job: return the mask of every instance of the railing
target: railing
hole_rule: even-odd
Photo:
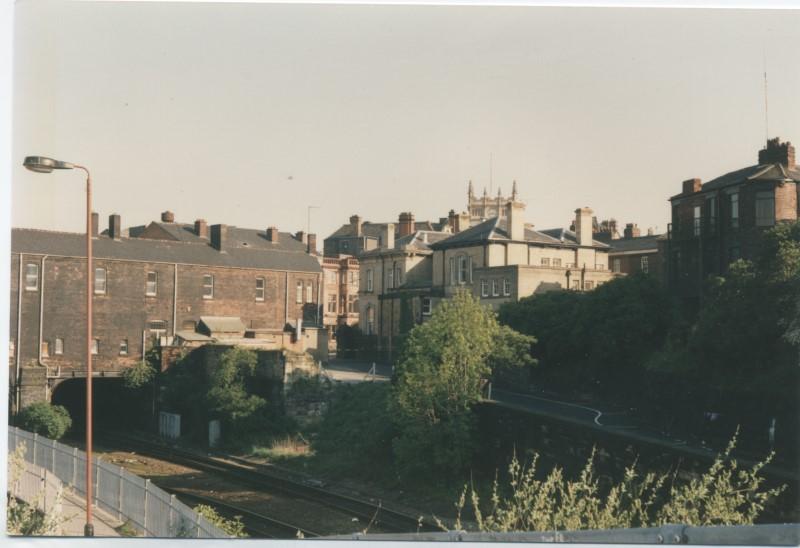
[[[63,488],[63,483],[55,476],[45,468],[26,463],[25,468],[20,473],[19,477],[14,482],[10,476],[8,482],[8,492],[13,497],[31,505],[35,505],[36,509],[44,513],[52,511],[60,512],[60,499],[59,494]]]
[[[230,537],[195,511],[154,485],[148,480],[135,475],[122,468],[95,458],[93,462],[93,490],[95,506],[122,521],[127,521],[143,535],[149,537],[229,538]],[[25,445],[25,461],[52,474],[66,486],[72,487],[77,493],[85,496],[86,477],[86,454],[77,449],[17,428],[8,426],[8,450],[11,455],[20,443]]]
[[[359,533],[326,537],[322,539],[377,541],[403,541],[426,542],[436,541],[553,543],[668,544],[776,546],[797,546],[800,542],[800,524],[770,524],[768,525],[695,527],[683,525],[669,525],[653,528],[534,532],[504,533],[476,533],[460,531],[452,531],[436,533],[384,534],[365,534]]]

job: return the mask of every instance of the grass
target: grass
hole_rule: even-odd
[[[254,446],[251,450],[251,456],[263,458],[276,461],[284,461],[299,458],[308,458],[314,456],[314,452],[311,448],[310,444],[299,434],[274,439],[266,446]]]
[[[137,529],[133,526],[130,520],[127,520],[121,525],[114,529],[123,537],[138,537],[139,533]]]

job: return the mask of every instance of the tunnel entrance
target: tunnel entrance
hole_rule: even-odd
[[[145,429],[152,424],[152,386],[149,390],[125,388],[121,378],[94,378],[93,383],[93,420],[95,430],[104,429],[122,431],[129,429]],[[62,405],[67,409],[72,420],[72,427],[69,433],[72,436],[85,433],[86,411],[86,379],[77,378],[63,381],[54,388],[51,399],[52,405]]]

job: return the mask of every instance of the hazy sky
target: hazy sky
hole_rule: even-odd
[[[168,208],[184,223],[198,218],[246,227],[305,231],[307,206],[313,204],[312,231],[324,237],[356,212],[369,221],[396,221],[399,211],[411,210],[419,221],[466,208],[466,182],[472,178],[478,191],[489,185],[489,155],[494,154],[493,185],[507,193],[514,178],[527,205],[526,220],[542,228],[568,225],[576,207],[591,206],[599,217],[666,229],[669,196],[680,192],[682,179],[696,176],[705,179],[754,163],[765,139],[763,70],[765,56],[769,79],[769,133],[800,143],[800,12],[720,10],[194,4],[110,4],[21,0],[16,9],[13,159],[19,165],[25,155],[40,154],[85,164],[93,170],[96,206],[104,229],[109,213],[121,213],[123,226],[147,223]],[[18,165],[13,169],[13,225],[75,231],[84,229],[81,173],[33,174]]]

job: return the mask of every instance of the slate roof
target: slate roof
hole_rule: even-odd
[[[245,332],[245,326],[239,317],[217,316],[201,316],[200,321],[208,330],[212,335],[216,333],[237,333],[241,334]]]
[[[453,234],[435,231],[419,230],[408,235],[396,239],[393,249],[378,248],[367,251],[359,256],[363,258],[385,254],[399,253],[405,251],[412,251],[424,254],[431,253],[431,244],[450,238]]]
[[[489,242],[496,242],[509,241],[510,239],[507,229],[507,222],[499,217],[493,217],[441,241],[430,245],[431,249],[444,249],[452,247],[461,247],[481,244]],[[570,247],[578,247],[576,236],[574,232],[563,228],[548,229],[538,231],[525,226],[524,237],[527,242],[553,246]],[[609,248],[607,244],[593,239],[592,245],[596,247]]]
[[[618,239],[610,241],[610,254],[618,253],[641,251],[643,252],[648,251],[657,251],[658,247],[658,241],[664,238],[664,235],[647,235],[649,236],[644,236],[627,239]]]
[[[279,244],[271,244],[259,231],[229,227],[224,251],[220,252],[211,246],[209,242],[192,234],[185,234],[184,225],[175,224],[168,228],[172,233],[181,236],[181,240],[151,239],[128,237],[114,240],[103,234],[93,240],[93,254],[95,258],[183,264],[305,272],[321,272],[321,267],[317,258],[305,252],[306,246],[287,233],[279,233]],[[11,247],[13,253],[45,254],[59,256],[85,257],[85,234],[49,231],[34,229],[16,228],[12,230]],[[157,223],[161,225],[173,225],[173,223]]]
[[[390,223],[386,222],[375,223],[365,220],[362,224],[362,236],[367,236],[375,238],[381,237],[383,232]],[[325,239],[339,238],[356,237],[355,228],[353,225],[348,223],[343,225]],[[443,228],[442,223],[427,221],[415,221],[414,226],[415,231],[439,231]],[[395,236],[399,235],[399,221],[393,221],[395,228]]]
[[[773,181],[792,180],[796,182],[800,182],[800,168],[789,169],[780,163],[774,163],[770,164],[761,164],[750,166],[730,172],[702,184],[701,192],[721,189],[729,186],[756,181]],[[684,195],[680,193],[671,198],[677,198]]]

